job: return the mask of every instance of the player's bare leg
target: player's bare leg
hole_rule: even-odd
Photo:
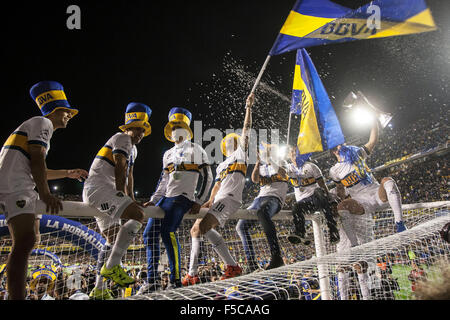
[[[365,212],[364,208],[360,203],[353,199],[345,199],[338,204],[337,208],[338,212],[341,211],[346,211],[350,213],[351,214],[359,215],[363,215]]]
[[[26,297],[26,281],[29,256],[36,242],[36,234],[35,230],[36,224],[36,216],[33,214],[22,214],[10,219],[8,223],[8,226],[12,240],[12,248],[8,258],[6,270],[7,277],[8,297],[9,300],[24,300]]]

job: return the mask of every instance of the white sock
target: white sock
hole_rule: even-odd
[[[103,276],[100,275],[100,271],[101,267],[108,259],[111,252],[112,247],[110,243],[105,243],[105,244],[102,248],[100,254],[99,252],[98,270],[96,278],[96,281],[95,288],[104,290],[106,287],[106,282],[102,280],[104,280]]]
[[[106,263],[106,268],[110,269],[115,266],[120,264],[122,258],[125,254],[130,244],[142,226],[140,222],[130,219],[126,223],[122,225],[118,233],[117,238],[114,244],[109,258]]]
[[[370,298],[370,292],[368,286],[369,277],[367,272],[365,273],[357,273],[360,286],[361,292],[361,293],[363,300],[369,300]]]
[[[189,272],[188,272],[190,276],[194,276],[198,274],[198,258],[200,251],[201,238],[193,237],[192,236],[191,246],[190,263],[189,268]]]
[[[228,248],[225,243],[224,239],[222,237],[216,230],[212,229],[207,232],[204,235],[210,242],[213,246],[213,248],[215,251],[220,257],[225,264],[232,266],[236,266],[237,264],[233,257],[231,255]]]
[[[394,180],[390,179],[383,184],[383,185],[386,192],[389,204],[391,206],[394,216],[395,222],[398,222],[403,221],[401,197],[400,192]]]
[[[346,272],[339,272],[338,275],[338,284],[339,288],[340,300],[348,300],[349,282],[349,274]]]

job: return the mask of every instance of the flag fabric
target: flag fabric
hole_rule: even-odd
[[[297,51],[297,55],[294,76],[292,100],[291,113],[301,114],[300,127],[297,142],[298,149],[300,154],[304,154],[324,151],[335,147],[346,142],[337,117],[327,93],[311,59],[305,49],[301,49]]]
[[[430,11],[424,0],[374,0],[356,9],[356,10],[337,4],[338,0],[298,0],[288,16],[269,54],[271,56],[306,47],[366,39],[371,39],[426,32],[436,30],[436,26]]]

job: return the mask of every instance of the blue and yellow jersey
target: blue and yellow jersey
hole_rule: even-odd
[[[357,193],[371,185],[379,185],[366,163],[366,158],[368,157],[368,153],[364,147],[361,148],[352,146],[346,147],[346,153],[342,153],[345,155],[344,160],[335,164],[330,170],[330,178],[336,182],[341,184],[346,187],[349,193],[352,197]]]
[[[95,188],[107,186],[115,188],[115,167],[114,154],[122,154],[127,160],[127,166],[128,164],[126,175],[128,175],[130,169],[137,157],[137,148],[132,144],[130,136],[124,133],[115,133],[98,152],[96,155],[89,171],[89,176],[85,183],[85,188]]]
[[[32,190],[36,187],[31,174],[29,147],[33,145],[41,146],[45,148],[46,154],[50,148],[50,140],[54,131],[52,122],[48,119],[44,117],[33,117],[20,125],[6,140],[1,150],[0,157],[0,193],[9,193],[26,190]]]

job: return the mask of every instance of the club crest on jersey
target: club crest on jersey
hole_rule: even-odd
[[[25,204],[26,204],[26,200],[18,200],[17,202],[16,200],[16,205],[20,208],[24,208]]]

